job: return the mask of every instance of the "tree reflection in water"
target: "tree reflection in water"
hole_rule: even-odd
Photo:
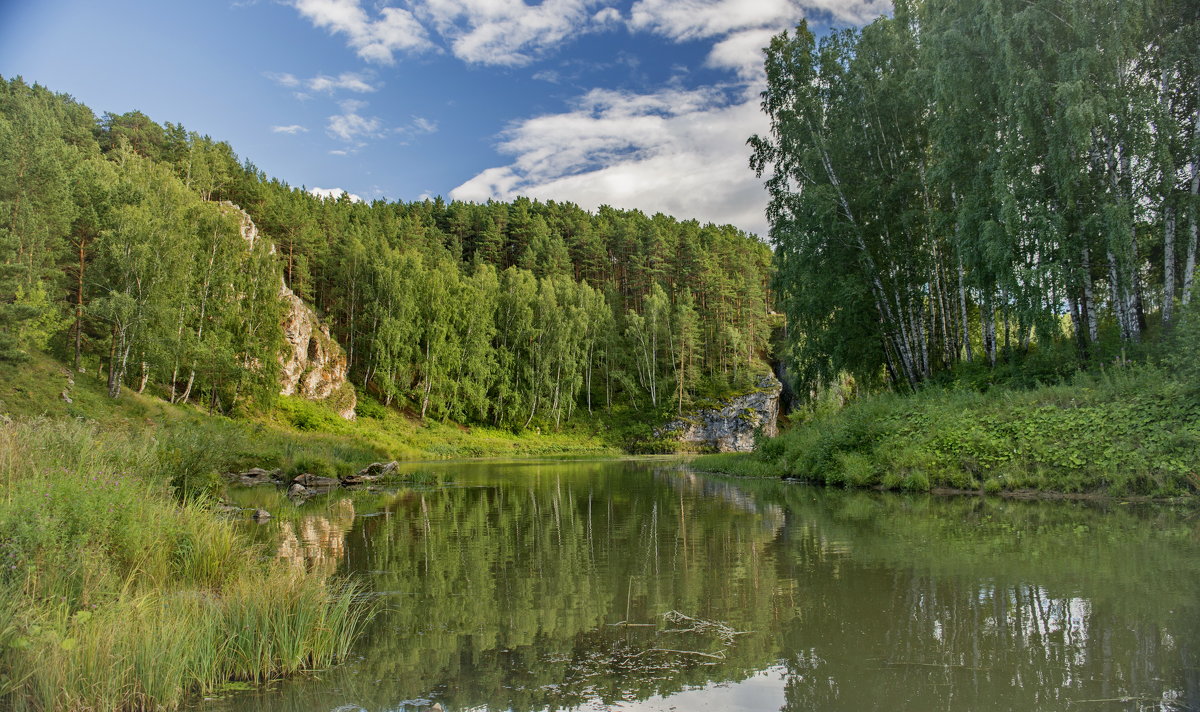
[[[311,568],[351,573],[380,595],[383,609],[349,665],[208,705],[212,709],[330,710],[342,705],[369,710],[419,709],[436,701],[446,709],[544,710],[617,705],[624,709],[657,709],[737,697],[745,709],[830,710],[1065,709],[1086,703],[1097,709],[1190,709],[1200,705],[1196,584],[1200,579],[1195,515],[1166,508],[1103,507],[1061,502],[1008,502],[831,491],[774,483],[715,481],[660,462],[546,462],[511,464],[446,464],[452,486],[310,503],[279,527],[280,553]],[[748,633],[728,639],[704,629],[684,633],[661,617],[672,610]]]

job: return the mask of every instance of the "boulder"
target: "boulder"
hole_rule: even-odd
[[[362,484],[374,481],[380,478],[394,473],[398,466],[396,461],[385,462],[380,462],[372,463],[355,474],[342,477],[341,481],[343,485],[353,485]]]
[[[269,484],[278,484],[280,480],[279,475],[279,471],[271,471],[260,468],[252,468],[244,472],[238,473],[235,477],[241,484],[251,486]]]
[[[302,499],[311,496],[314,492],[298,482],[293,482],[287,490],[287,497],[295,499]]]
[[[339,479],[333,478],[325,477],[309,473],[304,473],[293,478],[292,483],[301,485],[303,487],[311,489],[326,489],[336,487],[340,485]]]
[[[257,508],[252,515],[253,519],[258,522],[262,522],[270,519],[272,515],[265,509]]]
[[[761,378],[755,391],[732,399],[720,408],[699,410],[666,425],[657,433],[659,437],[669,438],[704,449],[720,452],[747,452],[753,450],[757,433],[772,437],[778,434],[778,420],[782,383],[771,374]]]

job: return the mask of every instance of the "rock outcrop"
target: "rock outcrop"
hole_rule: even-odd
[[[281,395],[297,395],[312,400],[334,399],[333,405],[341,417],[352,420],[355,416],[356,395],[347,381],[347,360],[345,352],[330,335],[327,326],[321,323],[315,312],[287,287],[283,285],[280,295],[288,307],[282,325],[287,345],[287,351],[281,361]]]
[[[773,437],[778,434],[778,421],[782,384],[771,374],[761,378],[755,391],[732,399],[720,408],[700,410],[668,424],[659,431],[659,437],[674,439],[702,450],[722,452],[745,452],[753,450],[757,433]]]
[[[346,419],[355,419],[356,394],[347,380],[348,363],[345,351],[330,335],[328,326],[322,323],[316,312],[288,287],[281,278],[279,297],[286,305],[286,312],[281,325],[287,344],[287,350],[281,358],[280,389],[281,395],[296,395],[310,400],[329,401],[339,415]],[[222,206],[241,215],[240,233],[252,249],[260,235],[250,215],[232,202],[224,201]],[[275,254],[275,247],[271,244],[270,253]]]

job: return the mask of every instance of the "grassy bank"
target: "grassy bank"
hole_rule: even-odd
[[[1095,375],[1080,374],[1067,384],[1026,389],[994,388],[985,392],[930,388],[913,395],[881,395],[860,399],[841,409],[816,413],[777,438],[764,441],[754,454],[701,456],[694,464],[698,469],[742,476],[794,478],[828,485],[922,491],[940,487],[996,492],[1026,490],[1083,494],[1177,496],[1200,492],[1200,399],[1194,389],[1160,370],[1141,367]]]
[[[353,590],[269,558],[198,500],[180,504],[170,483],[181,478],[173,446],[148,436],[102,431],[95,425],[71,420],[20,420],[0,426],[0,661],[0,708],[19,710],[175,709],[190,695],[211,691],[232,680],[256,680],[329,664],[344,655],[369,611],[353,602]]]
[[[346,473],[381,459],[432,459],[500,456],[591,455],[620,454],[623,443],[642,434],[621,415],[588,418],[586,413],[557,432],[532,430],[516,433],[507,430],[418,419],[364,398],[356,421],[344,421],[324,405],[295,398],[279,398],[268,412],[245,412],[234,418],[209,414],[191,405],[173,405],[149,392],[142,395],[126,389],[118,399],[108,398],[103,382],[93,373],[73,373],[53,358],[36,353],[29,362],[0,363],[0,413],[11,418],[77,419],[101,424],[105,429],[144,432],[170,443],[182,471],[200,474],[255,466],[290,470],[307,467]]]

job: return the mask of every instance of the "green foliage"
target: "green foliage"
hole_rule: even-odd
[[[334,465],[328,461],[324,459],[309,456],[296,459],[292,463],[286,472],[293,477],[303,474],[311,474],[323,477],[336,477],[338,473]]]
[[[282,338],[280,280],[319,310],[332,338],[344,347],[350,380],[383,404],[417,412],[422,419],[486,424],[515,431],[543,427],[561,428],[581,411],[625,405],[655,413],[669,399],[680,409],[710,385],[737,380],[763,356],[768,336],[770,248],[735,228],[608,208],[590,214],[573,204],[522,200],[480,205],[436,201],[361,204],[321,198],[266,177],[223,144],[173,124],[159,125],[138,111],[97,118],[72,99],[16,80],[0,80],[0,361],[52,347],[79,367],[90,361],[105,372],[111,398],[130,388],[201,405],[211,412],[246,415],[274,406]],[[284,403],[280,407],[300,430],[341,432],[325,413]],[[335,412],[348,411],[354,388],[343,384],[327,401]],[[317,347],[328,346],[325,334],[316,333]]]
[[[74,421],[18,421],[0,427],[0,547],[6,562],[0,573],[0,595],[4,600],[0,629],[0,702],[10,709],[137,709],[178,707],[188,695],[213,689],[231,679],[256,680],[327,664],[344,655],[370,610],[353,603],[354,592],[271,560],[264,561],[254,545],[195,499],[181,504],[171,493],[170,482],[189,443],[164,446],[143,435],[123,436]]]
[[[868,388],[882,382],[909,390],[936,376],[968,378],[975,389],[1024,379],[1024,385],[1062,381],[1079,366],[1143,359],[1158,322],[1169,331],[1194,293],[1200,182],[1196,177],[1200,120],[1199,13],[1194,3],[1105,0],[1001,0],[985,3],[944,0],[900,0],[892,13],[861,28],[814,35],[806,23],[773,38],[766,52],[767,87],[762,96],[770,131],[750,139],[753,166],[767,181],[778,299],[788,317],[791,354],[800,379],[811,384],[847,371]]]
[[[767,441],[751,456],[699,458],[696,467],[740,475],[791,477],[830,485],[923,491],[937,487],[988,491],[1031,489],[1080,494],[1176,496],[1197,494],[1200,484],[1194,455],[1200,440],[1200,402],[1189,395],[1189,386],[1156,369],[1114,370],[1103,376],[1079,375],[1069,384],[1021,390],[994,388],[985,393],[927,388],[912,396],[884,395],[857,400],[841,410],[819,413],[775,439]]]

